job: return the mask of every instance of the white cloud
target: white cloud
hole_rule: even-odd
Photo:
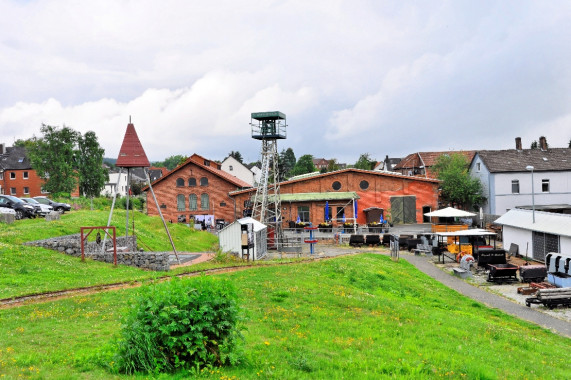
[[[421,150],[501,148],[511,147],[514,137],[540,136],[539,130],[546,129],[550,143],[571,139],[563,121],[571,112],[571,49],[571,35],[567,31],[571,16],[571,3],[523,1],[516,7],[509,3],[464,1],[418,4],[396,1],[228,1],[196,2],[165,0],[75,2],[70,0],[41,0],[25,2],[0,0],[0,143],[37,134],[42,122],[96,131],[108,155],[115,155],[130,114],[149,156],[158,160],[172,154],[189,154],[196,152],[219,159],[232,150],[240,150],[247,159],[256,160],[260,146],[250,139],[250,112],[278,109],[288,115],[288,139],[279,143],[281,148],[291,146],[298,155],[309,153],[352,163],[365,151],[377,158],[402,155]]]

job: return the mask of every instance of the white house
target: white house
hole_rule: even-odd
[[[527,255],[536,260],[545,261],[545,255],[550,252],[554,252],[571,254],[571,215],[519,209],[512,209],[503,215],[494,222],[503,226],[503,244],[506,249],[510,247],[512,243],[517,244],[519,248],[519,254],[523,256]],[[535,222],[532,221],[535,214]]]
[[[477,151],[470,165],[470,175],[481,180],[487,201],[483,208],[485,214],[501,215],[516,207],[526,206],[530,209],[533,203],[539,208],[540,206],[559,205],[571,207],[571,148],[548,148],[544,136],[540,140],[540,149],[521,149],[521,140],[516,138],[516,149],[488,151]]]
[[[242,231],[242,226],[251,225],[252,229],[246,237],[253,246],[250,250],[250,259],[259,259],[267,254],[267,226],[250,217],[239,219],[227,226],[219,232],[219,243],[220,249],[224,252],[231,252],[238,255],[238,257],[242,258],[242,254],[246,252],[242,248],[244,231]]]
[[[101,193],[102,196],[113,196],[117,191],[117,195],[122,196],[126,196],[127,192],[127,175],[126,171],[122,173],[109,173],[109,181],[105,185]]]
[[[245,182],[253,186],[254,184],[254,173],[244,165],[233,157],[229,155],[221,164],[221,170],[232,175]]]

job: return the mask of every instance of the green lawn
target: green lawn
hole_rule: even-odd
[[[9,225],[0,223],[0,295],[0,299],[17,296],[80,287],[151,278],[164,274],[123,266],[114,267],[109,264],[91,261],[82,262],[79,258],[72,257],[47,249],[24,246],[24,242],[77,233],[82,226],[102,226],[107,224],[109,212],[100,210],[80,210],[63,214],[60,221],[47,222],[41,218],[21,220]],[[172,249],[160,218],[151,217],[135,212],[135,229],[139,245],[148,251],[168,251]],[[216,249],[217,237],[209,233],[191,229],[183,225],[169,224],[168,226],[178,251],[197,252],[212,251]],[[125,210],[116,210],[111,224],[117,227],[118,235],[125,234]]]
[[[362,254],[317,262],[285,266],[261,267],[223,275],[234,283],[240,295],[245,322],[242,364],[235,367],[201,371],[197,377],[208,379],[372,379],[385,378],[550,379],[567,379],[571,369],[570,340],[472,301],[434,281],[403,260],[396,263],[384,255]],[[139,289],[135,288],[4,310],[0,310],[0,373],[7,377],[91,379],[112,378],[113,340],[120,328],[120,319]],[[166,378],[188,378],[194,374],[180,373]]]

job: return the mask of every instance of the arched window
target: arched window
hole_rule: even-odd
[[[177,178],[176,182],[176,186],[179,187],[183,187],[184,185],[184,180],[181,178]]]
[[[185,209],[185,199],[184,195],[180,194],[178,194],[177,197],[177,210],[180,211],[184,211]]]
[[[197,204],[197,195],[195,194],[190,194],[189,197],[189,210],[191,211],[195,211],[198,209]]]
[[[209,210],[209,196],[207,193],[203,193],[201,196],[201,210]]]
[[[188,179],[188,185],[189,187],[193,187],[196,186],[196,178],[192,177]]]
[[[200,180],[200,186],[208,186],[208,178],[206,177],[202,177]]]

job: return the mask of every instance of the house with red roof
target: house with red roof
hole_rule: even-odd
[[[420,176],[430,178],[436,178],[436,175],[432,169],[432,168],[437,162],[438,158],[442,155],[449,155],[454,153],[458,153],[465,156],[467,163],[466,167],[467,169],[475,154],[475,151],[446,151],[444,152],[418,152],[410,154],[404,158],[393,167],[392,171],[398,172],[404,175],[411,176]]]
[[[230,174],[223,171],[220,164],[197,154],[193,154],[185,162],[156,180],[152,183],[152,187],[163,215],[165,219],[173,222],[193,219],[198,221],[205,220],[217,220],[221,219],[227,222],[235,221],[235,207],[233,198],[229,196],[230,192],[252,187],[251,185]],[[152,204],[154,201],[148,187],[143,189],[147,194],[147,204]],[[148,215],[158,215],[156,208],[148,207]]]

